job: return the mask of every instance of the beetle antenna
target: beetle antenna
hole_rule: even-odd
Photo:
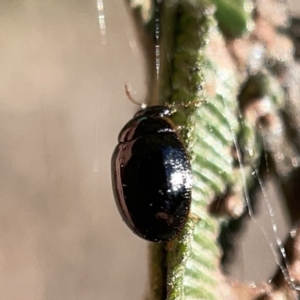
[[[139,106],[143,109],[144,109],[148,106],[144,103],[141,103],[135,100],[132,96],[131,90],[129,86],[130,85],[125,84],[124,86],[125,88],[125,92],[129,100],[134,104]]]

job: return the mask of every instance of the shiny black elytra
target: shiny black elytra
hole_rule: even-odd
[[[127,123],[121,131],[118,138],[119,143],[112,156],[112,185],[117,206],[124,221],[133,232],[144,239],[155,242],[163,242],[171,240],[181,231],[186,221],[189,212],[191,197],[192,177],[189,159],[185,149],[177,133],[175,126],[169,117],[170,113],[168,108],[161,106],[154,106],[137,112],[132,120]]]

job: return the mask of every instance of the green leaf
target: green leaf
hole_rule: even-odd
[[[216,6],[217,9],[215,13],[215,16],[218,21],[220,28],[225,35],[232,37],[238,37],[250,31],[253,26],[252,23],[251,12],[252,14],[252,6],[250,1],[246,0],[211,0]]]
[[[181,133],[192,158],[192,167],[194,184],[190,217],[184,229],[177,238],[166,245],[167,257],[166,263],[167,273],[167,300],[184,299],[220,299],[219,288],[220,271],[219,270],[220,252],[217,242],[219,230],[219,221],[208,213],[208,205],[216,195],[225,191],[228,184],[233,183],[233,159],[231,155],[231,150],[238,127],[236,108],[237,82],[235,76],[235,70],[228,57],[230,68],[225,64],[217,64],[213,56],[214,46],[226,48],[217,28],[217,24],[214,20],[212,5],[203,1],[182,1],[173,6],[168,1],[164,1],[162,9],[165,9],[162,19],[162,41],[169,43],[163,45],[162,66],[160,93],[160,101],[175,107],[177,111],[173,118],[174,123],[183,127]],[[213,45],[208,41],[217,41],[221,45]],[[169,38],[172,32],[173,39]],[[168,10],[172,6],[172,11]]]

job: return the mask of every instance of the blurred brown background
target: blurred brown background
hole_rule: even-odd
[[[128,100],[124,91],[124,83],[129,83],[137,93],[134,97],[143,100],[146,83],[142,54],[136,42],[134,30],[122,0],[104,0],[104,22],[101,31],[98,22],[97,1],[68,0],[64,1],[15,0],[9,1],[0,0],[0,166],[0,300],[66,300],[70,299],[99,300],[141,300],[146,284],[146,243],[134,236],[122,223],[112,197],[110,178],[110,159],[120,129],[136,109]]]

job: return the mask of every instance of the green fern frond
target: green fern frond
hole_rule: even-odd
[[[221,253],[217,244],[217,239],[219,231],[219,221],[208,213],[208,205],[216,195],[224,192],[229,184],[233,182],[233,161],[231,150],[238,127],[236,108],[237,82],[235,78],[234,68],[228,56],[229,69],[227,64],[216,64],[213,55],[215,45],[210,45],[209,41],[217,41],[221,47],[225,48],[213,16],[212,4],[201,1],[182,1],[176,8],[174,28],[175,37],[171,47],[172,55],[170,60],[170,52],[165,57],[169,58],[161,68],[168,68],[169,79],[162,78],[163,83],[169,82],[170,86],[161,92],[162,98],[177,109],[174,120],[179,125],[183,125],[182,136],[192,157],[192,167],[194,182],[190,218],[181,234],[166,246],[167,252],[167,300],[184,299],[220,299],[219,286],[221,277],[219,267]],[[170,32],[162,26],[162,40],[165,32]],[[168,1],[165,1],[163,8],[168,6]],[[178,113],[182,118],[178,123]],[[170,92],[166,99],[166,90]]]

